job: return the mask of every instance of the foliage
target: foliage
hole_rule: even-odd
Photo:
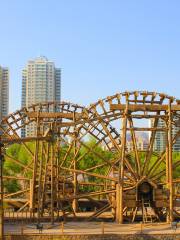
[[[9,146],[6,151],[4,166],[3,170],[3,174],[6,176],[15,176],[22,175],[22,171],[24,173],[24,177],[29,177],[33,174],[32,173],[28,171],[24,172],[24,168],[18,164],[13,161],[12,161],[11,157],[14,159],[18,160],[21,163],[26,166],[31,163],[32,159],[31,155],[27,152],[26,146],[22,144],[14,144],[10,146]],[[7,179],[9,180],[5,180],[4,183],[5,191],[10,192],[15,192],[21,189],[21,183],[15,179],[10,179],[12,180]],[[34,148],[34,143],[28,143],[27,145],[29,149],[33,152]]]
[[[92,137],[81,142],[81,148],[78,148],[78,145],[70,148],[69,145],[65,144],[61,145],[58,155],[61,163],[66,156],[66,160],[64,163],[64,167],[69,167],[73,168],[73,161],[75,155],[77,163],[77,168],[83,170],[88,170],[89,173],[95,174],[104,175],[108,174],[109,165],[105,163],[115,161],[116,161],[120,158],[120,154],[109,150],[102,145],[98,143],[96,139]],[[6,154],[4,166],[4,175],[9,176],[22,176],[32,178],[32,171],[28,170],[24,171],[24,167],[20,166],[19,164],[14,162],[11,158],[18,160],[22,164],[26,166],[31,165],[33,159],[33,155],[31,155],[27,149],[27,146],[33,154],[35,147],[35,142],[23,144],[14,144],[8,147]],[[156,166],[153,170],[151,174],[155,175],[155,174],[165,170],[166,163],[166,159],[162,159],[157,165],[158,153],[154,153],[151,157],[149,163],[149,169]],[[4,181],[5,191],[10,192],[15,192],[21,189],[22,182],[12,179]],[[100,184],[109,183],[107,180],[93,176],[88,175],[82,181],[95,182]],[[128,157],[128,159],[135,170],[135,153],[131,152]],[[145,152],[139,152],[139,157],[141,166],[143,166],[146,157]],[[86,186],[81,187],[81,191],[93,190],[97,190],[102,187]],[[176,178],[180,176],[180,164],[173,170],[173,177]],[[173,156],[173,164],[180,160],[180,153],[174,151]],[[165,175],[165,174],[161,178],[162,181]],[[63,172],[66,174],[66,171]]]

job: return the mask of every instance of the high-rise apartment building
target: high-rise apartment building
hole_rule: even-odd
[[[160,131],[156,132],[155,138],[154,145],[153,147],[154,151],[161,152],[165,150],[166,148],[167,141],[166,138],[167,137],[165,132],[163,131]],[[180,152],[180,137],[178,138],[177,138],[176,142],[173,146],[173,151],[176,152]],[[172,128],[172,135],[173,137],[177,135],[176,134],[180,131],[180,127],[174,126]],[[166,126],[165,121],[164,121],[161,119],[159,119],[158,126],[158,128],[165,128]],[[149,122],[151,123],[151,127],[153,127],[153,121]],[[175,118],[174,120],[176,120]]]
[[[0,66],[0,121],[1,121],[3,117],[7,116],[9,107],[9,72],[8,68],[5,68]]]
[[[60,68],[56,68],[54,62],[48,60],[46,57],[42,56],[28,62],[25,68],[23,69],[22,74],[22,98],[21,103],[22,107],[27,107],[33,104],[51,101],[60,101],[61,97],[61,70]],[[30,136],[34,135],[35,131],[35,129],[34,124],[29,125],[31,126],[27,126],[24,130],[23,128],[21,133],[22,137],[26,136]]]

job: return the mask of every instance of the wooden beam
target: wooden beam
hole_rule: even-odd
[[[62,118],[69,119],[73,120],[74,114],[74,113],[70,113],[54,112],[39,112],[39,116],[37,112],[28,112],[26,113],[29,118],[37,118],[37,115],[40,119],[43,118],[57,118],[61,119]],[[76,118],[84,118],[86,117],[85,114],[77,113],[75,113],[75,119]]]
[[[168,111],[168,105],[152,105],[148,104],[150,105],[144,104],[129,104],[128,109],[128,110],[133,112],[138,111],[148,111],[152,112],[161,111]],[[126,104],[110,104],[110,109],[113,110],[120,110],[122,111],[126,109]],[[180,105],[172,105],[171,110],[172,111],[180,111]]]
[[[161,132],[167,131],[167,128],[166,127],[162,128],[163,127],[159,128],[161,127],[152,127],[154,128],[146,127],[141,128],[143,127],[134,127],[132,128],[128,128],[125,130],[129,131],[133,130],[134,131],[144,131],[142,132],[147,131],[152,131],[150,132],[155,131],[163,131]]]
[[[41,141],[46,140],[50,140],[50,137],[45,137],[41,136],[39,137],[32,137],[18,138],[10,139],[6,138],[1,140],[2,143],[7,143],[11,144],[16,143],[21,143],[33,141],[38,140],[43,140]]]
[[[15,163],[24,168],[26,168],[31,171],[32,171],[34,170],[30,167],[28,167],[23,163],[19,160],[16,159],[9,155],[5,153],[4,156],[5,156],[5,160],[9,160]]]
[[[60,167],[61,169],[72,172],[76,172],[78,174],[83,174],[99,178],[104,179],[106,179],[112,181],[117,181],[117,179],[115,178],[102,175],[94,173],[87,172],[82,170],[76,170],[64,167]]]
[[[69,201],[74,199],[87,198],[92,196],[96,196],[106,194],[114,193],[116,190],[114,189],[110,189],[112,190],[106,190],[102,191],[92,192],[81,194],[68,197],[63,198],[59,199],[62,201]]]
[[[29,187],[28,189],[24,190],[17,191],[17,192],[4,195],[4,198],[6,198],[18,195],[26,192],[30,191]]]

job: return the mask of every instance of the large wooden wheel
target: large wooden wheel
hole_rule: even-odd
[[[70,214],[75,217],[86,216],[89,220],[107,216],[121,222],[125,219],[132,221],[141,217],[145,222],[149,216],[146,205],[148,203],[154,214],[159,219],[166,216],[168,221],[172,221],[174,216],[179,214],[179,177],[180,159],[178,153],[173,152],[179,141],[180,132],[179,127],[180,108],[179,101],[166,95],[152,92],[127,92],[117,94],[92,104],[87,108],[68,103],[51,103],[39,104],[20,110],[4,119],[1,125],[2,139],[6,148],[5,154],[6,164],[10,162],[18,165],[21,171],[16,174],[12,171],[4,172],[4,182],[16,181],[19,185],[19,189],[13,193],[6,187],[5,201],[19,211],[28,208],[33,216],[39,219],[44,216],[50,216],[52,222],[61,215],[66,216]],[[25,159],[19,159],[8,152],[8,146],[13,143],[18,143],[26,153]],[[29,126],[35,129],[34,133],[24,138],[20,138],[20,130]],[[163,140],[163,147],[155,150],[155,142],[160,135]],[[144,143],[138,141],[140,131],[147,137]]]
[[[12,171],[5,171],[3,176],[5,189],[4,201],[8,203],[9,206],[13,206],[17,211],[22,211],[27,207],[33,215],[38,217],[38,220],[44,213],[50,214],[53,222],[54,216],[54,212],[59,212],[60,207],[59,194],[65,186],[66,182],[71,183],[64,175],[59,173],[60,167],[60,159],[63,161],[70,158],[72,154],[69,142],[72,135],[74,137],[75,122],[80,122],[83,118],[82,114],[84,108],[74,104],[62,102],[63,103],[59,103],[49,102],[51,103],[37,104],[20,110],[10,115],[2,121],[1,128],[1,139],[5,144],[4,150],[5,160],[5,165],[11,164]],[[31,129],[30,136],[22,138],[21,136],[21,132],[28,128]],[[18,156],[14,150],[10,145],[16,143],[15,150],[20,149],[22,156]],[[10,186],[14,184],[17,185],[18,190],[11,192],[11,189],[5,186]],[[14,163],[16,169],[13,169],[13,163]],[[9,148],[12,151],[9,153]],[[61,148],[63,149],[61,153]]]
[[[134,220],[140,206],[142,210],[142,215],[148,215],[144,200],[154,208],[154,214],[156,217],[159,210],[165,209],[168,220],[172,221],[173,217],[173,211],[177,213],[176,209],[179,205],[178,199],[179,195],[175,191],[176,185],[179,181],[178,177],[179,173],[180,159],[178,153],[173,153],[173,148],[175,151],[175,146],[180,143],[179,112],[180,106],[179,101],[172,97],[163,94],[159,94],[152,92],[127,92],[118,94],[100,101],[90,106],[90,118],[94,121],[98,120],[103,130],[108,136],[111,141],[113,149],[117,152],[119,159],[116,166],[118,165],[118,173],[115,173],[117,186],[116,193],[116,215],[117,221],[122,222],[124,214],[132,207],[132,220]],[[106,127],[110,124],[115,127],[116,131],[120,133],[120,144],[117,143]],[[139,132],[148,132],[148,138],[143,148],[139,144],[137,138]],[[163,147],[157,150],[155,148],[155,141],[158,141],[159,133],[161,138],[159,142]],[[148,191],[149,195],[145,193]]]

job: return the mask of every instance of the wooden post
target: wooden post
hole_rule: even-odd
[[[61,225],[61,233],[64,234],[64,222],[62,220]]]
[[[0,201],[0,239],[4,240],[4,216],[3,201],[3,194],[4,196],[3,191],[4,191],[3,186],[3,165],[4,157],[2,153],[2,147],[4,146],[1,142],[1,138],[0,140],[0,198],[1,196]]]
[[[51,144],[51,224],[54,224],[54,154],[53,141]]]
[[[172,164],[173,166],[172,161],[172,146],[173,148],[172,141],[172,122],[171,105],[171,98],[169,101],[168,116],[169,114],[168,129],[168,134],[169,150],[169,157],[168,155],[169,159],[169,218],[170,224],[173,220],[173,173]]]
[[[116,216],[115,208],[116,204],[116,193],[112,193],[112,195],[110,196],[112,196],[111,200],[112,204],[112,214],[115,218]],[[117,188],[116,187],[116,185],[114,181],[113,180],[111,184],[113,189]],[[114,178],[114,168],[112,168],[113,176]]]
[[[102,234],[104,234],[104,222],[102,222],[101,225]]]
[[[30,216],[31,214],[32,215],[33,203],[33,179],[30,179]],[[32,217],[32,216],[31,216],[31,217]]]
[[[38,185],[38,200],[37,207],[38,205],[37,212],[38,223],[40,223],[40,219],[42,216],[42,209],[41,211],[42,203],[42,184],[43,164],[44,157],[43,150],[43,142],[41,142],[40,158],[39,174]]]
[[[143,231],[143,222],[140,222],[140,232],[142,235]]]
[[[43,216],[44,210],[44,206],[46,190],[45,187],[46,189],[46,181],[48,168],[48,164],[50,160],[50,143],[48,140],[47,145],[47,151],[43,150],[46,152],[45,155],[45,168],[43,181],[42,186],[42,195],[41,210],[41,216]],[[44,148],[45,150],[45,146],[44,144]]]
[[[169,138],[168,140],[169,136],[169,131],[167,130],[165,134],[166,134],[166,182],[167,188],[169,191]],[[166,207],[166,222],[169,223],[170,221],[169,211],[169,207]],[[166,123],[167,125],[167,129],[169,125],[167,121]]]
[[[74,189],[74,196],[78,195],[77,194],[77,174],[74,170],[73,177]],[[77,199],[74,199],[72,203],[73,209],[76,214],[77,211]],[[74,169],[75,171],[76,169],[76,160],[74,155]],[[76,154],[76,144],[75,142],[74,149],[74,154],[75,156]]]
[[[116,184],[116,222],[119,223],[120,223],[120,184]]]
[[[36,136],[37,138],[35,142],[35,146],[34,159],[33,169],[32,186],[32,191],[30,192],[32,195],[31,197],[30,195],[31,201],[31,209],[33,217],[34,219],[35,215],[35,202],[36,186],[37,182],[36,179],[37,175],[38,159],[39,144],[39,140],[38,139],[40,127],[39,122],[39,110],[37,113],[37,120],[36,125],[37,123],[36,132]]]
[[[74,127],[74,156],[73,165],[75,171],[76,169],[77,165],[76,160],[77,146],[77,142],[76,137],[77,139],[77,134],[76,127]],[[77,175],[76,170],[75,172],[74,170],[73,176],[74,192],[74,196],[78,195],[77,194]],[[74,213],[78,212],[77,211],[77,199],[74,199],[72,203],[72,205]],[[75,111],[73,114],[73,119],[75,125]]]
[[[123,222],[123,191],[124,173],[124,164],[125,156],[126,140],[127,128],[127,124],[128,106],[128,94],[126,97],[126,108],[124,112],[123,120],[122,133],[121,151],[121,158],[119,162],[119,187],[117,196],[118,195],[119,195],[118,198],[119,199],[117,204],[117,208],[116,219],[118,223],[122,224]]]
[[[59,179],[60,175],[60,149],[61,145],[59,137],[57,139],[56,157],[56,174],[57,178],[56,187],[57,203],[56,202],[57,206],[57,218],[59,218],[60,206],[60,198],[61,192],[60,194],[61,189],[60,178]]]

